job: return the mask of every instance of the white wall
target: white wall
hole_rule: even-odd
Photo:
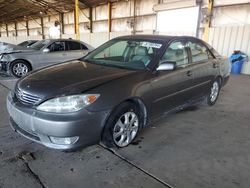
[[[250,42],[249,44],[250,38],[250,26],[228,26],[226,27],[214,27],[210,29],[209,36],[209,43],[222,55],[226,57],[229,57],[234,51],[235,50],[240,50],[245,53],[250,57]]]
[[[159,11],[157,15],[157,30],[160,34],[175,35],[185,35],[196,36],[197,27],[199,11],[199,7],[194,7],[182,8],[180,9],[163,11]]]
[[[234,26],[238,25],[239,26],[250,25],[250,4],[246,5],[237,5],[233,6],[225,7],[214,8],[213,15],[212,26],[216,27],[221,26]]]

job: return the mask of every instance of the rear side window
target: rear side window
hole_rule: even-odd
[[[189,47],[191,51],[192,61],[193,63],[202,62],[206,61],[213,58],[212,54],[210,52],[205,45],[204,45],[200,43],[192,42],[188,42],[188,47]]]
[[[81,50],[81,47],[80,43],[73,41],[68,41],[66,42],[67,46],[67,50]]]

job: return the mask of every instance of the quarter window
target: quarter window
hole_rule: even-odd
[[[188,42],[188,45],[191,51],[192,61],[193,63],[202,62],[206,61],[213,58],[212,53],[211,55],[210,51],[206,48],[207,47],[199,43],[192,42]]]
[[[68,49],[66,50],[81,50],[81,46],[80,43],[72,41],[68,41],[66,42]]]
[[[167,49],[160,62],[162,63],[165,62],[169,61],[171,62],[175,62],[177,67],[179,67],[184,66],[188,64],[188,57],[185,46],[182,42],[173,42]]]
[[[88,50],[88,49],[85,45],[81,44],[79,45],[81,45],[81,49],[84,50]]]

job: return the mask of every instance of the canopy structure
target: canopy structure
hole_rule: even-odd
[[[21,20],[27,20],[31,18],[35,18],[53,14],[58,13],[64,13],[73,10],[75,6],[75,1],[73,0],[0,0],[0,23],[4,23],[13,22]],[[103,4],[108,2],[108,0],[79,0],[79,8],[84,8],[96,6],[100,4]]]

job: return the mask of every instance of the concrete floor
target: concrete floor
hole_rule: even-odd
[[[212,107],[200,105],[163,118],[143,131],[138,140],[129,147],[111,152],[99,145],[92,146],[74,153],[66,153],[45,148],[22,137],[12,131],[8,124],[8,116],[5,105],[5,101],[9,88],[13,88],[15,79],[0,77],[0,188],[7,187],[89,187],[106,187],[110,188],[129,187],[173,187],[184,188],[217,187],[224,188],[244,187],[248,188],[250,184],[250,82],[250,76],[232,76],[227,86],[223,88],[219,99],[216,105]]]

